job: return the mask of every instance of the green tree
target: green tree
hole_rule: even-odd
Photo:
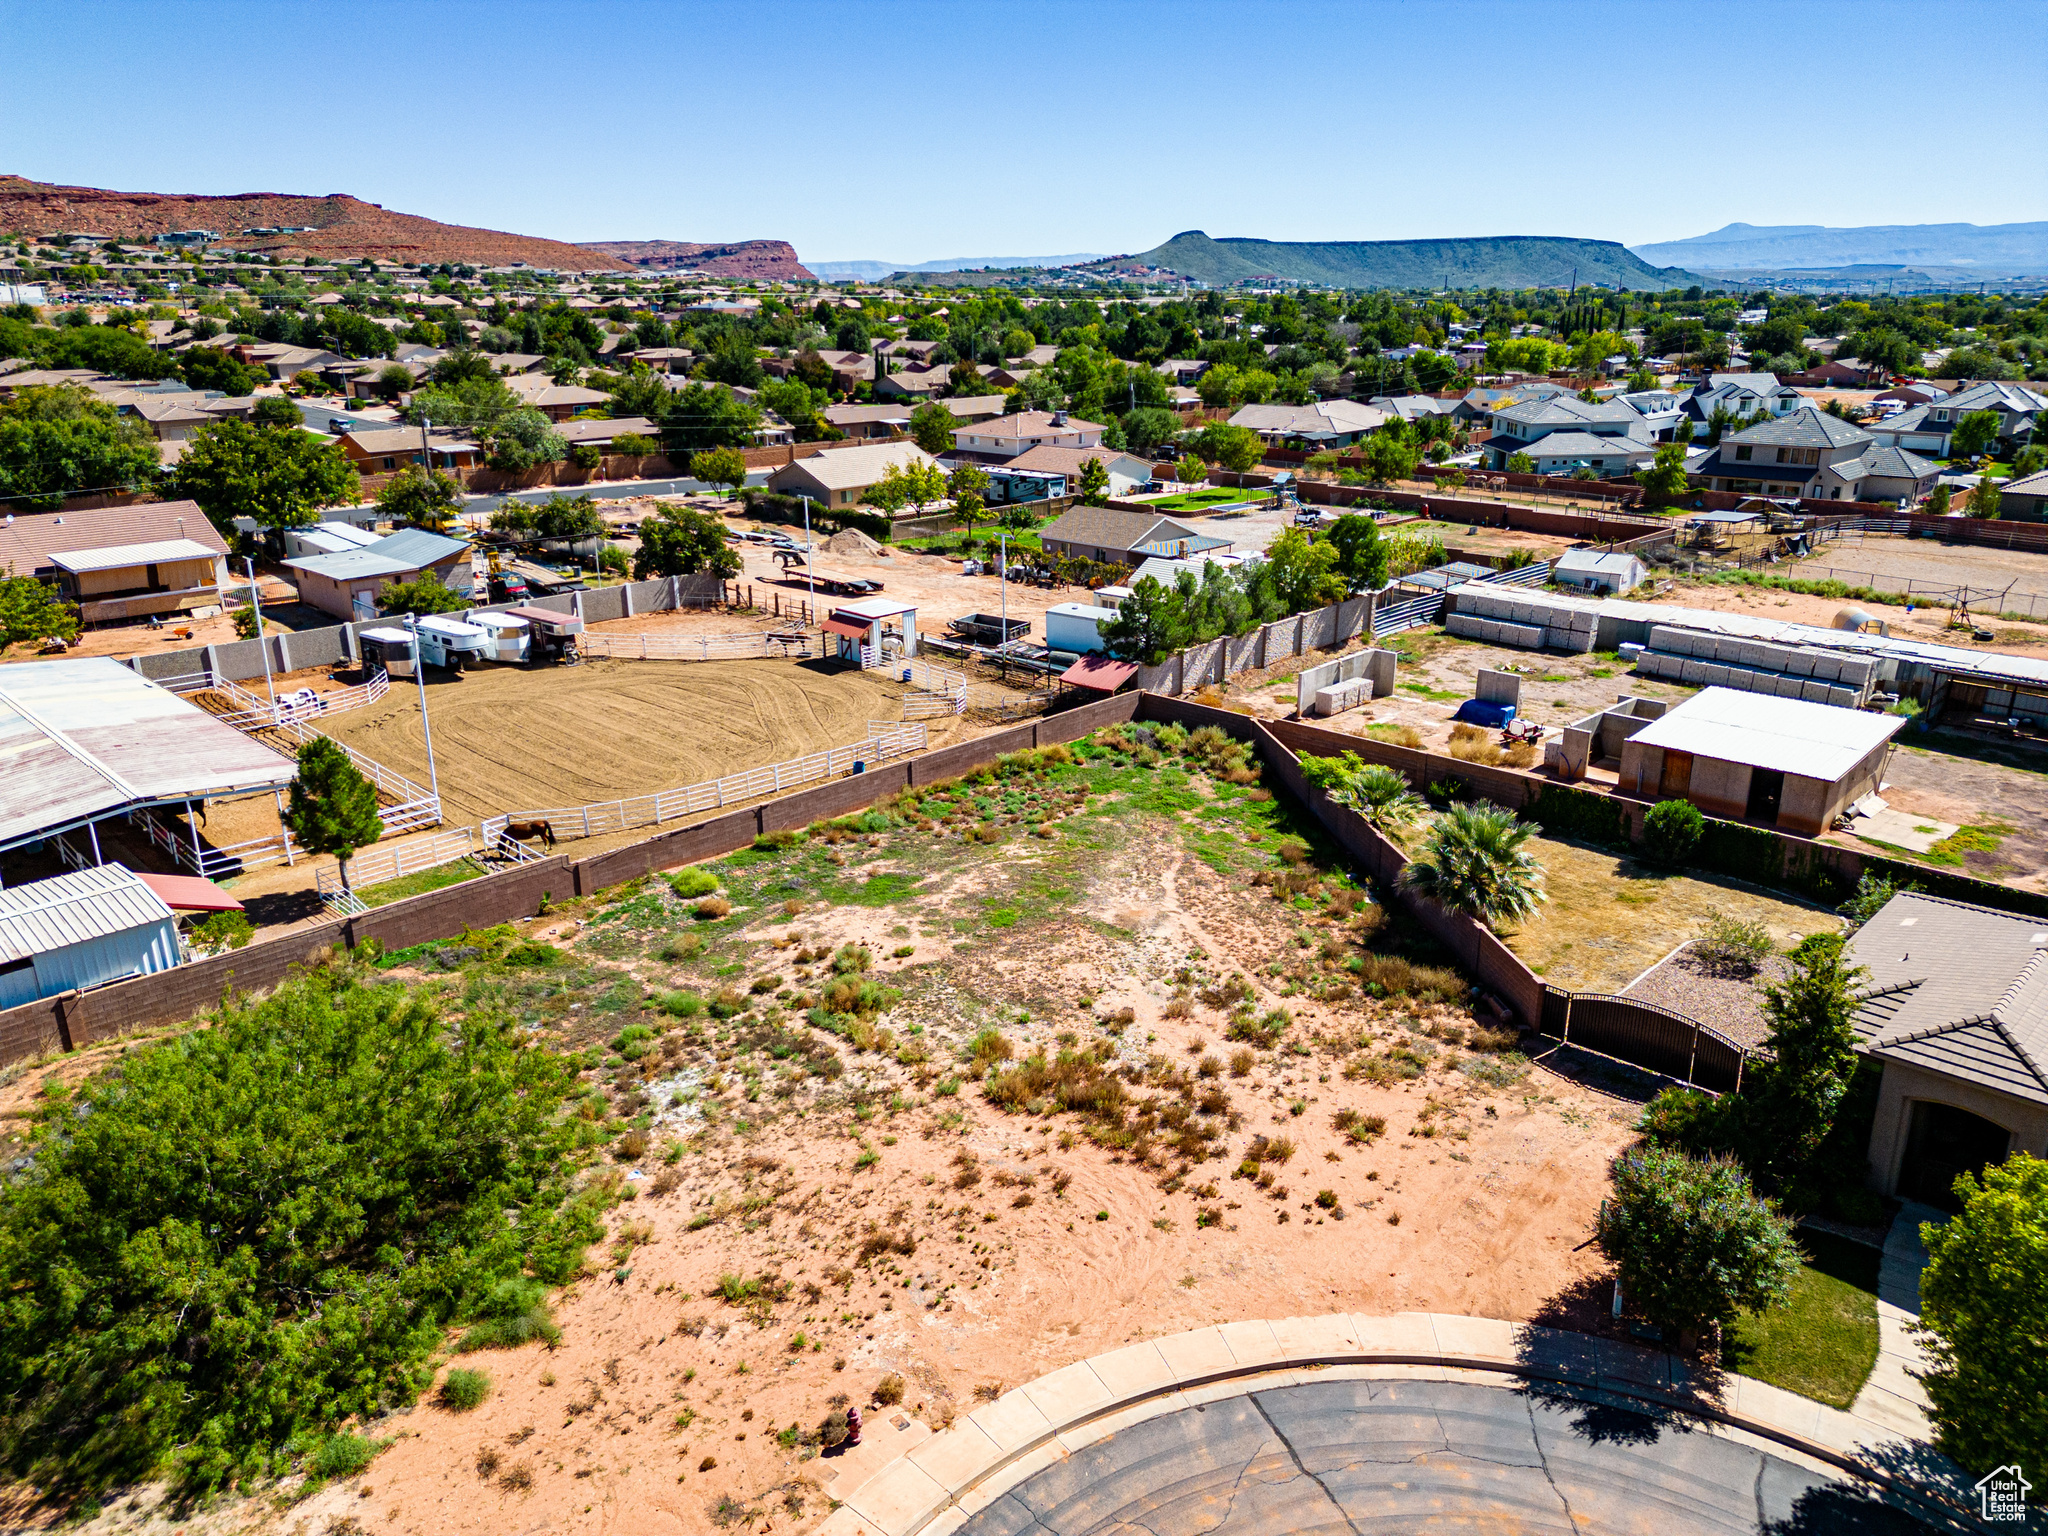
[[[1150,576],[1138,578],[1130,595],[1117,607],[1114,616],[1100,625],[1100,635],[1109,654],[1120,659],[1156,665],[1191,642],[1181,595]]]
[[[1386,541],[1381,538],[1376,519],[1362,514],[1348,513],[1339,517],[1317,536],[1319,541],[1327,541],[1337,552],[1336,570],[1344,579],[1350,592],[1360,593],[1384,587],[1389,579],[1391,552]]]
[[[1624,1294],[1641,1311],[1661,1324],[1689,1331],[1731,1324],[1739,1314],[1784,1305],[1801,1262],[1791,1223],[1755,1194],[1742,1168],[1729,1158],[1700,1159],[1670,1148],[1644,1144],[1623,1153],[1612,1166],[1613,1195],[1603,1203],[1595,1234],[1602,1252],[1617,1266]]]
[[[985,392],[986,382],[978,367],[970,360],[963,359],[954,363],[948,371],[947,394],[956,397],[973,397]]]
[[[900,513],[909,500],[910,488],[903,467],[895,462],[884,466],[881,476],[866,489],[861,498],[865,504],[876,508],[893,517]]]
[[[1668,506],[1680,500],[1689,490],[1689,483],[1685,469],[1685,449],[1681,444],[1672,443],[1659,446],[1652,465],[1634,473],[1634,479],[1644,487],[1646,501],[1652,506]]]
[[[746,482],[747,467],[743,453],[735,447],[721,447],[698,452],[692,455],[689,462],[692,477],[712,486],[735,490]]]
[[[805,347],[795,358],[792,369],[792,376],[801,381],[814,391],[822,393],[829,392],[833,383],[833,371],[815,348]]]
[[[0,1203],[0,1385],[10,1401],[9,1467],[91,1496],[110,1486],[168,1475],[191,1495],[283,1468],[286,1446],[417,1397],[449,1323],[488,1309],[505,1286],[539,1299],[522,1267],[559,1273],[562,1254],[601,1232],[588,1201],[562,1206],[576,1123],[558,1112],[575,1081],[575,1060],[528,1044],[515,1020],[486,1009],[445,1015],[427,994],[339,970],[294,977],[262,1001],[224,1003],[207,1028],[129,1050],[118,1067],[47,1103],[28,1135],[33,1166]]]
[[[250,419],[255,425],[272,428],[296,428],[304,425],[304,413],[291,399],[281,396],[265,396],[254,402]]]
[[[1413,793],[1405,776],[1390,766],[1364,763],[1355,753],[1347,751],[1336,757],[1300,756],[1300,767],[1308,782],[1324,790],[1333,802],[1349,808],[1379,828],[1402,826],[1418,818],[1425,803]]]
[[[389,582],[378,591],[376,600],[380,613],[391,615],[411,614],[422,617],[434,614],[466,611],[470,605],[467,595],[444,586],[438,574],[430,570],[422,572],[409,582]]]
[[[1996,412],[1984,410],[1965,413],[1955,424],[1951,442],[1953,457],[1973,459],[1995,446],[2000,434],[2000,418]]]
[[[911,460],[902,466],[901,479],[906,501],[916,513],[922,514],[926,507],[946,495],[949,483],[944,472],[934,463],[927,460]]]
[[[1954,1185],[1963,1207],[1950,1222],[1920,1227],[1930,1259],[1920,1278],[1920,1330],[1933,1367],[1923,1378],[1940,1447],[1972,1472],[1981,1473],[2014,1461],[2029,1469],[2048,1466],[2048,1356],[2039,1345],[2048,1335],[2048,1163],[2020,1151],[1978,1175],[1963,1174]]]
[[[497,381],[497,368],[487,356],[465,344],[436,361],[429,367],[426,377],[432,385],[451,386],[474,382]]]
[[[1656,803],[1645,817],[1643,842],[1645,851],[1652,860],[1670,867],[1682,866],[1690,861],[1703,836],[1705,821],[1704,814],[1687,800],[1672,799]]]
[[[1744,1146],[1745,1162],[1774,1187],[1812,1196],[1800,1187],[1816,1174],[1815,1164],[1847,1092],[1857,1064],[1853,1018],[1857,983],[1867,973],[1845,958],[1843,939],[1838,933],[1809,936],[1793,953],[1791,970],[1783,981],[1763,988],[1770,1057],[1755,1063],[1745,1074],[1742,1097],[1748,1129]]]
[[[1518,821],[1511,811],[1500,807],[1459,803],[1440,816],[1428,830],[1421,853],[1400,872],[1402,886],[1455,913],[1471,916],[1491,927],[1524,922],[1537,916],[1540,905],[1548,899],[1543,887],[1543,869],[1525,844],[1541,830],[1538,824]]]
[[[1338,571],[1339,553],[1332,543],[1312,539],[1303,529],[1287,528],[1270,542],[1255,572],[1256,578],[1268,585],[1281,605],[1281,613],[1301,613],[1342,599],[1348,591],[1346,579]]]
[[[1179,419],[1169,410],[1153,407],[1142,407],[1127,412],[1120,420],[1128,451],[1143,456],[1151,456],[1180,429]]]
[[[1201,485],[1206,482],[1209,470],[1208,465],[1195,454],[1190,453],[1182,456],[1176,464],[1174,473],[1177,481],[1183,484]]]
[[[416,391],[403,412],[403,419],[414,424],[429,422],[438,427],[474,433],[486,437],[496,432],[509,418],[531,410],[506,384],[494,378],[465,378],[449,384],[431,385]]]
[[[554,495],[533,507],[532,530],[537,537],[551,540],[579,541],[601,537],[605,531],[605,525],[594,498],[587,493],[571,497]]]
[[[193,389],[219,390],[227,396],[240,397],[252,395],[269,380],[263,369],[237,361],[220,348],[194,347],[185,353],[182,368],[184,380]]]
[[[1223,423],[1210,423],[1196,432],[1190,444],[1193,451],[1207,462],[1237,473],[1246,473],[1260,463],[1264,452],[1264,441],[1252,430]]]
[[[695,382],[676,394],[660,419],[663,450],[672,458],[680,458],[705,449],[725,446],[742,447],[752,444],[761,429],[761,408],[724,389]]]
[[[551,421],[538,409],[523,408],[512,412],[498,420],[487,436],[489,466],[506,472],[519,473],[537,464],[563,462],[568,456],[568,443]]]
[[[1980,475],[1978,482],[1971,490],[1968,504],[1966,509],[1970,517],[1982,520],[1997,520],[2002,513],[2003,484],[1987,472]]]
[[[378,371],[371,386],[375,394],[386,403],[394,402],[413,390],[417,381],[410,369],[399,363],[391,363]]]
[[[1938,483],[1934,490],[1930,495],[1926,515],[1940,517],[1948,515],[1952,498],[1952,489],[1947,483]]]
[[[178,493],[197,502],[218,530],[232,538],[234,517],[248,517],[264,528],[299,526],[316,521],[319,508],[354,502],[360,495],[359,476],[337,443],[322,441],[302,431],[269,429],[230,419],[204,425],[189,441],[174,475]]]
[[[634,560],[634,578],[709,573],[728,579],[742,569],[741,559],[730,545],[728,532],[721,520],[685,507],[667,506],[660,517],[642,523],[639,531],[640,545]]]
[[[1007,360],[1012,360],[1022,357],[1037,344],[1031,332],[1020,327],[1012,327],[1003,333],[999,345],[1002,356]]]
[[[1508,456],[1506,463],[1506,472],[1525,475],[1533,475],[1536,469],[1535,462],[1529,454],[1519,451]]]
[[[0,651],[18,642],[73,638],[79,633],[80,623],[77,607],[61,602],[50,587],[34,577],[0,574]]]
[[[2037,441],[2032,443],[2018,454],[2013,463],[2013,479],[2024,479],[2048,470],[2048,442]],[[2045,424],[2036,426],[2034,434],[2037,439],[2042,438]]]
[[[65,386],[52,388],[26,388],[0,404],[0,497],[0,514],[54,511],[74,492],[152,485],[160,472],[158,445],[147,423],[137,417],[120,417],[114,408],[83,388]]]
[[[462,490],[459,482],[451,476],[416,465],[408,465],[390,480],[377,494],[377,506],[384,517],[394,523],[407,524],[440,531],[454,521],[462,505]]]
[[[955,445],[952,433],[961,424],[944,405],[937,401],[928,401],[913,409],[910,418],[910,433],[913,441],[926,453],[935,455],[950,452]]]
[[[1090,458],[1082,463],[1075,491],[1087,505],[1097,506],[1104,504],[1108,498],[1109,480],[1107,468],[1100,459]]]
[[[1365,438],[1359,449],[1368,475],[1373,484],[1385,485],[1412,477],[1419,462],[1419,451],[1404,433],[1396,433],[1383,428]]]
[[[130,331],[116,327],[87,325],[61,326],[55,331],[41,334],[48,337],[37,348],[38,359],[51,369],[84,368],[130,380],[153,380],[176,374],[176,367]]]
[[[635,363],[625,374],[611,376],[603,386],[607,393],[609,414],[615,418],[640,416],[657,421],[668,407],[671,393],[662,376],[655,373],[643,363]]]
[[[376,843],[383,831],[375,789],[338,743],[325,736],[316,736],[298,749],[296,777],[291,784],[284,822],[295,839],[313,854],[331,854],[337,858],[344,887],[349,887],[349,862],[359,848]]]
[[[823,394],[815,392],[799,378],[765,381],[758,394],[762,404],[787,422],[798,441],[816,441],[837,435],[823,419],[822,411],[827,402]],[[656,418],[661,414],[658,409],[643,413]]]
[[[991,479],[983,467],[971,462],[962,462],[953,469],[947,478],[947,491],[953,502],[954,514],[971,535],[974,521],[986,511],[986,494]]]

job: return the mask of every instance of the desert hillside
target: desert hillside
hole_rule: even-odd
[[[793,247],[786,240],[754,239],[719,244],[692,243],[656,239],[585,242],[579,248],[599,253],[643,268],[673,270],[687,269],[732,278],[811,280],[815,275],[802,266]]]

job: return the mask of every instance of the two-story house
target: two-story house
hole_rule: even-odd
[[[1695,387],[1681,408],[1697,423],[1706,424],[1719,409],[1738,419],[1747,420],[1760,412],[1776,417],[1783,417],[1809,403],[1796,388],[1781,383],[1774,375],[1767,373],[1712,373]]]
[[[1960,389],[1943,399],[1894,418],[1887,426],[1899,430],[1910,416],[1919,418],[1904,429],[1923,440],[1938,439],[1937,451],[1941,457],[1952,457],[1954,430],[1964,417],[1977,412],[1991,412],[1999,418],[1997,448],[2006,453],[2027,442],[2048,406],[2048,396],[2018,384],[1988,381]]]
[[[1621,476],[1654,459],[1655,444],[1643,415],[1621,400],[1585,401],[1567,393],[1518,401],[1496,407],[1488,417],[1492,434],[1481,448],[1490,469],[1506,470],[1515,454],[1528,455],[1537,473],[1570,475],[1580,468],[1590,468],[1600,479]]]
[[[1023,412],[967,425],[952,433],[955,449],[965,457],[1006,461],[1033,448],[1044,446],[1077,447],[1100,447],[1105,426],[1069,417],[1063,412]]]
[[[1711,489],[1735,493],[1834,500],[1891,501],[1910,506],[1932,491],[1938,478],[1937,465],[1876,439],[1871,432],[1809,405],[1785,417],[1758,424],[1726,437],[1693,473]]]

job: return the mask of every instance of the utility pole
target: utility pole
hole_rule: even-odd
[[[260,603],[260,594],[253,566],[253,558],[245,558],[245,569],[248,574],[251,594],[252,613],[254,617],[254,634],[263,663],[266,682],[266,694],[270,701],[273,724],[276,724],[276,703],[267,649],[264,639]]]
[[[802,499],[805,540],[805,549],[807,580],[812,622],[816,621],[814,557],[812,546],[808,495],[803,495]]]
[[[999,671],[1006,679],[1006,650],[1009,637],[1007,627],[1007,528],[999,530],[999,584],[1001,630],[998,653],[999,659]]]
[[[430,781],[430,790],[436,805],[437,817],[440,813],[437,776],[434,763],[424,675],[425,666],[416,613],[407,613],[406,626],[410,639],[415,676],[419,691],[423,736]]]

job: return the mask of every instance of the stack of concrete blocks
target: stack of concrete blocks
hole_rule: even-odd
[[[1392,693],[1395,681],[1397,657],[1393,651],[1381,648],[1369,648],[1302,671],[1297,677],[1297,713],[1330,716]]]
[[[1868,701],[1878,668],[1874,658],[1812,646],[1790,646],[1659,624],[1651,629],[1648,647],[1636,661],[1640,673],[1695,687],[1717,686],[1856,709]]]
[[[1456,610],[1445,623],[1450,633],[1512,647],[1535,649],[1548,648],[1582,655],[1593,650],[1598,616],[1597,606],[1558,598],[1520,588],[1488,588],[1476,583],[1455,588]]]

